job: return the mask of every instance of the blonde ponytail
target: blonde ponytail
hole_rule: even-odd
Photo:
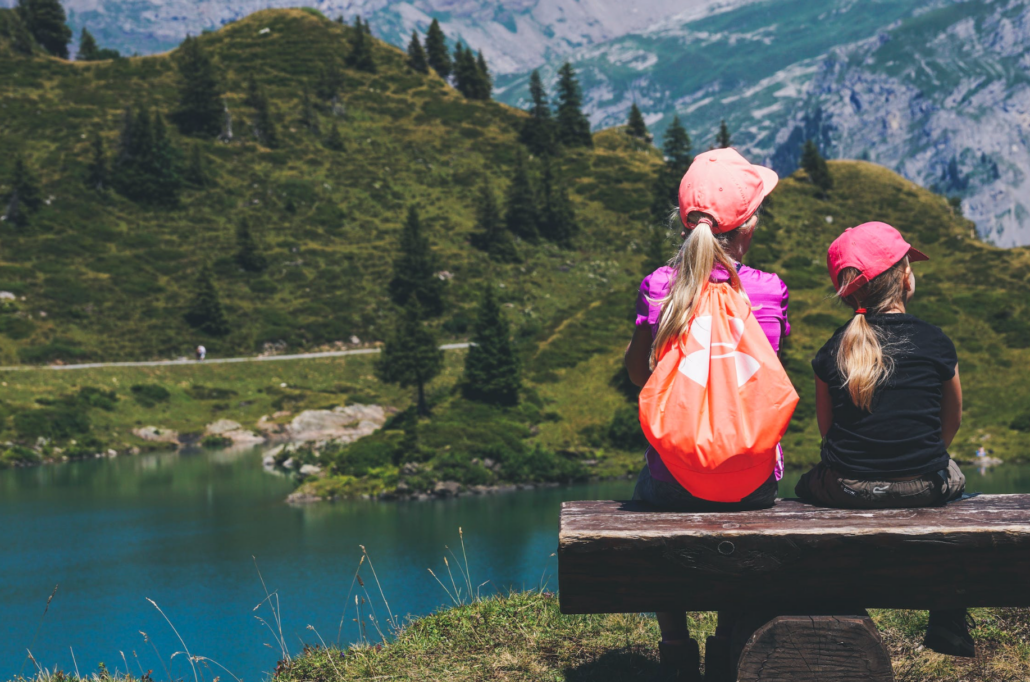
[[[871,413],[876,388],[888,381],[894,370],[894,362],[891,356],[891,346],[882,329],[869,323],[865,314],[856,314],[841,336],[836,358],[838,370],[855,406]],[[903,300],[905,291],[904,286],[909,262],[907,257],[842,301],[854,308],[863,308],[870,314],[884,313],[895,307]],[[839,291],[843,291],[860,273],[856,268],[847,268],[840,272]]]
[[[752,231],[757,224],[757,214],[736,230],[717,235],[713,231],[714,219],[704,214],[695,212],[688,215],[688,222],[696,225],[689,233],[677,257],[670,264],[677,272],[671,289],[665,298],[660,301],[662,310],[659,325],[650,356],[650,366],[653,370],[665,346],[687,331],[702,290],[709,280],[716,264],[721,265],[728,273],[732,287],[747,299],[739,278],[735,262],[726,253],[723,243],[741,230]]]

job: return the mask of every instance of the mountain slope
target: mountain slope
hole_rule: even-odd
[[[827,157],[867,159],[889,167],[924,186],[963,199],[963,207],[984,238],[1003,246],[1030,243],[1030,156],[1026,144],[1030,129],[1030,1],[940,3],[934,0],[856,3],[848,1],[777,0],[743,6],[693,21],[669,25],[578,51],[572,61],[581,72],[593,123],[599,128],[624,122],[631,103],[636,100],[659,132],[679,112],[702,149],[713,143],[720,119],[728,120],[736,145],[787,173],[795,169],[801,144],[809,137],[818,139]],[[501,78],[501,99],[518,105],[525,97],[525,75]],[[553,61],[544,71],[551,79],[559,64]]]

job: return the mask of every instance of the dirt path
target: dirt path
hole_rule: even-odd
[[[253,357],[215,358],[199,361],[187,359],[152,361],[93,363],[59,365],[45,365],[37,366],[27,365],[0,367],[0,372],[14,371],[91,369],[113,367],[146,367],[219,364],[280,361],[340,357],[357,355],[378,354],[382,350],[378,348],[285,355]],[[470,343],[443,344],[440,349],[445,351],[467,349]]]

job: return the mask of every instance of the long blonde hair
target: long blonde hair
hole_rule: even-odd
[[[735,262],[725,251],[725,245],[740,234],[753,231],[758,223],[757,212],[737,229],[721,234],[715,234],[712,227],[717,225],[712,217],[700,212],[690,212],[686,222],[697,226],[690,230],[688,236],[677,255],[669,264],[676,269],[676,276],[670,291],[661,301],[661,315],[656,337],[652,345],[649,367],[654,368],[664,348],[688,330],[696,304],[705,285],[709,280],[716,264],[721,265],[728,273],[732,287],[747,299],[747,295],[742,288]],[[671,222],[679,222],[679,216],[677,212]]]
[[[836,358],[838,370],[854,404],[862,410],[871,412],[875,390],[889,379],[894,370],[894,362],[891,356],[891,341],[882,329],[869,323],[865,314],[856,314],[846,328],[840,339]],[[855,309],[865,308],[868,314],[876,314],[886,312],[903,301],[905,293],[905,283],[910,260],[906,257],[886,271],[876,277],[850,296],[841,300]],[[838,295],[861,274],[857,268],[844,268],[840,274]]]

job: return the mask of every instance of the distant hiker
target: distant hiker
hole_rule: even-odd
[[[196,348],[196,357],[197,361],[203,361],[206,356],[206,348],[202,345],[198,345]]]
[[[765,508],[773,505],[783,465],[779,443],[798,398],[777,358],[782,339],[789,334],[787,287],[778,276],[742,265],[758,223],[758,210],[779,179],[773,170],[752,165],[733,149],[718,149],[699,155],[682,179],[679,191],[679,213],[669,218],[683,225],[685,241],[675,259],[643,279],[637,302],[636,330],[624,357],[631,382],[644,388],[640,400],[641,425],[651,444],[634,490],[634,498],[668,510],[725,511]],[[699,680],[699,646],[690,636],[684,612],[658,612],[661,664],[683,680]],[[716,636],[708,639],[705,670],[729,671],[731,617],[721,613]],[[755,406],[756,386],[768,390],[766,404]],[[712,470],[733,458],[732,474],[720,474]],[[749,428],[738,428],[738,419],[747,420]],[[779,405],[771,398],[778,393],[783,396]],[[714,425],[715,435],[701,423]],[[725,446],[712,443],[712,435]]]
[[[977,449],[976,453],[976,457],[981,459],[987,457],[987,452],[984,446],[982,445]]]
[[[801,499],[832,507],[871,509],[938,506],[959,498],[965,490],[965,477],[947,452],[961,424],[962,396],[955,345],[940,329],[905,312],[915,290],[915,277],[910,263],[928,258],[909,244],[896,229],[884,223],[872,222],[848,229],[829,246],[828,269],[839,299],[856,312],[849,323],[837,330],[812,361],[815,374],[817,417],[823,440],[820,463],[800,479],[795,492]],[[931,611],[924,645],[938,653],[974,657],[974,643],[968,631],[966,610]]]

